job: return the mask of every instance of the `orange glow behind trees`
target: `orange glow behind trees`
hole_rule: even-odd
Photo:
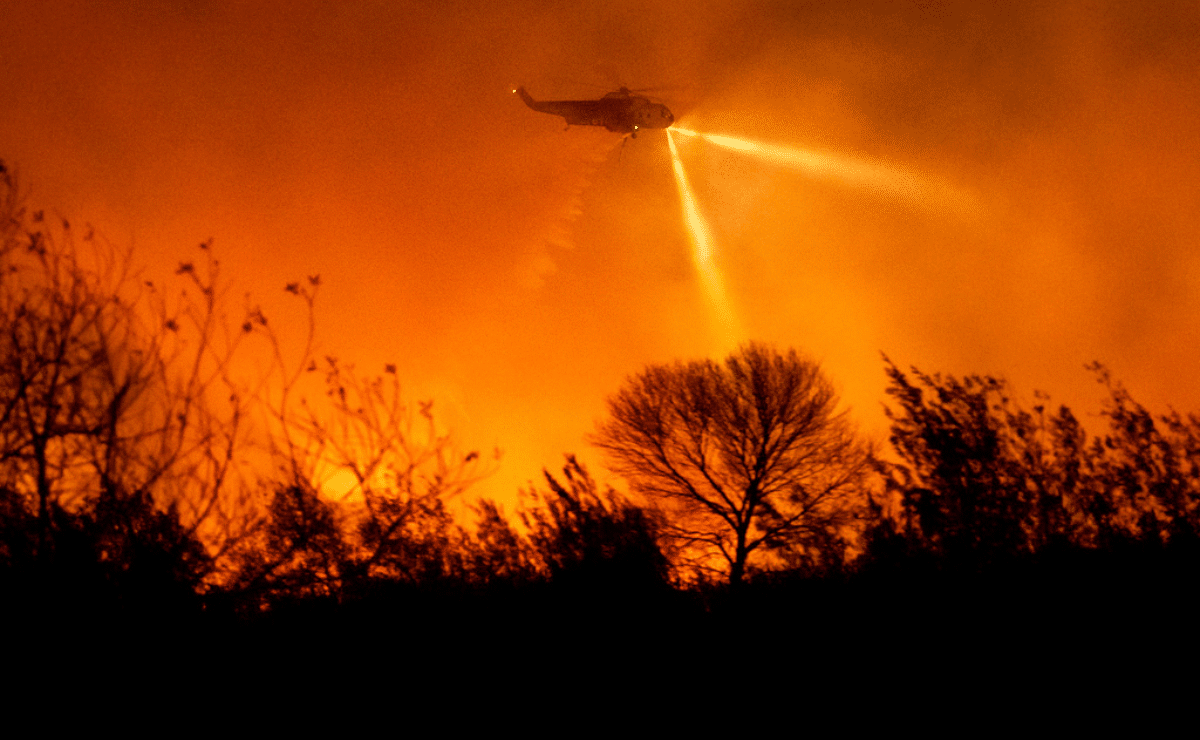
[[[131,245],[157,285],[210,236],[237,291],[251,292],[292,356],[302,350],[303,318],[281,285],[320,272],[323,282],[316,358],[332,355],[375,373],[392,362],[409,398],[436,399],[437,418],[473,447],[506,450],[499,472],[477,488],[504,500],[568,450],[599,472],[582,439],[625,374],[647,363],[722,354],[720,335],[797,347],[820,359],[865,428],[883,432],[881,349],[899,361],[955,373],[994,372],[1082,407],[1094,407],[1097,391],[1081,366],[1099,358],[1153,406],[1200,407],[1200,390],[1181,369],[1200,364],[1200,259],[1196,255],[1200,87],[1196,3],[1069,5],[1014,1],[1001,9],[966,2],[865,4],[707,3],[681,14],[674,4],[614,1],[600,7],[509,2],[455,6],[383,3],[93,4],[50,0],[7,4],[0,30],[0,157],[24,173],[34,207],[90,223],[120,247]],[[621,86],[654,88],[689,132],[672,130],[684,173],[656,131],[621,146],[618,135],[531,111],[509,92],[518,84],[561,99],[594,99]]]

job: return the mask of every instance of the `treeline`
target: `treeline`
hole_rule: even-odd
[[[227,627],[390,624],[443,630],[479,621],[518,624],[536,616],[543,630],[626,623],[630,614],[670,616],[676,626],[726,618],[826,620],[848,630],[886,609],[915,615],[969,597],[1022,605],[1119,603],[1126,611],[1148,597],[1170,606],[1200,573],[1200,418],[1150,414],[1099,366],[1091,368],[1109,392],[1100,433],[1089,433],[1070,410],[1041,397],[1026,409],[997,378],[929,375],[886,362],[891,430],[888,447],[874,450],[857,437],[815,363],[762,345],[749,344],[725,360],[647,367],[609,400],[610,414],[593,439],[630,483],[629,496],[601,486],[574,458],[529,491],[511,517],[487,499],[472,504],[470,521],[458,521],[446,507],[494,465],[476,451],[460,451],[436,425],[430,404],[403,404],[394,368],[366,379],[335,358],[312,358],[312,312],[320,278],[286,286],[309,316],[309,344],[298,361],[288,364],[266,316],[252,305],[236,320],[222,313],[220,274],[208,243],[176,272],[182,292],[138,278],[126,254],[62,220],[26,212],[12,175],[0,164],[4,189],[0,257],[0,591],[9,619],[76,630],[78,623],[223,625]],[[257,347],[276,359],[266,377],[243,381],[237,374],[239,356]],[[331,469],[354,482],[343,501],[320,494]]]
[[[920,570],[970,575],[1026,563],[1078,558],[1085,553],[1153,560],[1166,557],[1189,561],[1196,556],[1200,526],[1200,418],[1172,413],[1156,417],[1135,401],[1100,365],[1090,368],[1109,393],[1100,415],[1107,428],[1091,437],[1068,407],[1050,408],[1046,398],[1028,410],[1015,403],[1005,381],[990,377],[959,378],[903,372],[888,362],[892,453],[899,461],[878,464],[886,490],[872,493],[862,567]]]

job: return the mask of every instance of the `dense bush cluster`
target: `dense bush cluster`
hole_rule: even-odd
[[[1156,417],[1139,404],[1098,365],[1091,368],[1109,393],[1101,415],[1108,428],[1091,437],[1068,407],[1051,410],[1043,396],[1031,410],[1019,407],[1003,379],[973,376],[962,379],[902,371],[888,363],[893,462],[880,462],[884,490],[872,492],[864,558],[874,566],[914,566],[970,574],[1076,553],[1119,553],[1149,557],[1171,552],[1181,558],[1193,558],[1200,523],[1200,418],[1173,413]]]

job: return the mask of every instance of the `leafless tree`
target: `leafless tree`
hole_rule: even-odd
[[[179,266],[185,290],[170,296],[133,272],[130,250],[118,250],[86,226],[81,236],[65,218],[27,212],[14,175],[0,164],[0,486],[36,514],[39,541],[45,546],[54,510],[76,510],[102,502],[142,500],[162,510],[173,509],[186,536],[202,539],[216,555],[245,523],[243,504],[230,481],[243,404],[227,370],[244,331],[225,332],[219,309],[218,266],[205,242],[199,269],[190,261]]]
[[[242,544],[238,580],[250,591],[317,592],[334,595],[350,580],[363,578],[416,579],[449,564],[440,562],[452,548],[448,539],[456,531],[443,503],[491,472],[500,455],[461,450],[451,435],[436,425],[431,401],[405,402],[395,366],[387,363],[381,376],[365,376],[332,355],[316,360],[314,310],[321,279],[314,275],[284,288],[306,304],[309,319],[307,339],[298,358],[289,360],[274,332],[261,321],[251,328],[267,337],[274,351],[273,381],[257,395],[266,401],[266,440],[277,476],[265,485],[274,492],[256,535]]]
[[[357,530],[355,568],[361,575],[385,575],[395,578],[408,578],[415,551],[430,550],[428,524],[440,516],[441,503],[458,495],[488,473],[499,456],[498,450],[485,459],[476,451],[462,451],[448,433],[437,429],[431,401],[418,401],[415,410],[404,401],[395,368],[388,364],[383,377],[365,378],[333,358],[325,358],[326,403],[321,407],[306,400],[302,405],[303,416],[297,415],[291,425],[292,432],[300,431],[305,444],[305,457],[328,470],[348,474],[352,485],[343,495]]]
[[[207,585],[227,588],[247,584],[256,592],[332,593],[349,574],[403,578],[413,562],[432,563],[453,523],[442,504],[490,470],[494,461],[461,449],[435,424],[431,403],[405,404],[394,365],[386,366],[382,377],[365,377],[333,358],[315,362],[313,308],[320,280],[316,274],[284,288],[308,304],[308,335],[298,362],[288,362],[273,327],[255,305],[236,318],[227,316],[219,265],[206,241],[193,259],[180,263],[170,287],[147,280],[134,271],[131,251],[114,248],[89,227],[74,230],[66,219],[26,211],[14,175],[0,162],[0,524],[17,522],[36,533],[26,550],[40,557],[53,555],[57,522],[96,521],[100,511],[111,519],[102,526],[130,531],[148,521],[188,546],[192,587],[200,569]],[[247,340],[274,353],[268,368],[245,380]],[[330,502],[324,480],[333,472],[353,481],[346,502]],[[97,558],[111,558],[108,544],[97,547]]]
[[[793,349],[782,355],[764,344],[746,344],[720,364],[710,360],[650,366],[627,379],[621,389],[608,400],[609,419],[600,423],[591,441],[608,454],[614,471],[626,477],[634,489],[663,510],[667,537],[676,546],[678,555],[699,569],[722,572],[734,587],[743,580],[749,567],[797,559],[816,561],[841,547],[859,483],[867,469],[868,449],[858,440],[844,412],[838,412],[836,392],[815,363],[799,356]]]

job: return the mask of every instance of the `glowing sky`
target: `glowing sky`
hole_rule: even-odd
[[[980,3],[890,2],[841,4],[780,2],[604,3],[495,2],[234,3],[195,1],[164,3],[7,2],[0,11],[0,157],[17,166],[35,204],[93,224],[118,243],[132,242],[151,273],[164,273],[210,236],[239,293],[249,290],[281,327],[300,309],[283,291],[285,283],[320,272],[320,349],[371,370],[392,361],[415,396],[433,396],[444,420],[470,445],[505,448],[504,465],[486,491],[503,498],[571,450],[594,462],[583,438],[622,378],[647,363],[721,353],[729,342],[714,321],[683,217],[665,134],[648,130],[621,148],[619,136],[528,110],[509,91],[519,83],[540,99],[596,97],[619,86],[656,87],[682,127],[847,162],[911,176],[908,183],[959,194],[971,207],[952,207],[765,160],[697,137],[674,137],[701,216],[708,224],[730,309],[746,337],[798,347],[821,360],[866,428],[878,430],[884,378],[878,352],[931,371],[1004,373],[1024,392],[1039,388],[1090,411],[1101,395],[1082,365],[1100,359],[1151,407],[1200,408],[1200,243],[1200,7],[1195,3]]]

